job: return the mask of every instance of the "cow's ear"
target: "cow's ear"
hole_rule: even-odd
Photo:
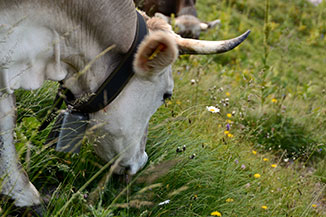
[[[178,55],[178,51],[176,42],[174,37],[167,32],[159,31],[154,31],[147,36],[140,45],[137,52],[135,56],[134,63],[133,62],[135,73],[142,76],[149,77],[155,75],[161,72],[165,68],[167,67],[175,61]]]

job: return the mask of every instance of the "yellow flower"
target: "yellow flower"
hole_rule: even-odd
[[[228,92],[226,92],[226,96],[230,96],[230,93]]]
[[[252,153],[252,154],[256,155],[257,153],[257,152],[253,150]]]
[[[170,105],[173,103],[170,101],[169,101],[165,104]]]
[[[224,134],[227,135],[229,134],[229,131],[224,131]]]
[[[232,114],[228,113],[227,112],[227,117],[230,118],[232,117]]]
[[[233,134],[230,133],[226,135],[230,138],[233,138]]]
[[[226,198],[226,202],[229,202],[227,203],[232,202],[235,201],[231,198],[228,198],[227,200]]]
[[[268,207],[264,205],[262,206],[261,207],[261,208],[267,210],[268,208]]]
[[[272,101],[273,103],[277,103],[277,99],[273,98]]]
[[[279,23],[271,22],[270,21],[269,25],[272,31],[277,28],[280,24]]]
[[[226,120],[227,123],[232,124],[233,123],[232,120],[228,120],[230,119]]]
[[[272,169],[273,168],[276,168],[277,166],[277,164],[271,164]]]
[[[217,211],[215,211],[211,213],[211,216],[221,216],[223,215],[219,212]]]
[[[260,178],[261,176],[261,175],[257,173],[255,174],[254,175],[255,178]]]
[[[298,31],[304,31],[305,30],[307,26],[300,24],[299,28],[298,26]]]
[[[266,162],[270,160],[267,158],[263,158],[263,162],[264,161]]]
[[[312,204],[312,207],[315,208],[317,207],[317,204]]]
[[[181,105],[181,101],[179,100],[177,100],[176,103],[177,105]]]

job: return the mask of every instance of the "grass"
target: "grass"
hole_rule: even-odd
[[[199,0],[197,4],[199,16],[204,20],[221,19],[222,24],[218,30],[210,30],[202,35],[201,39],[216,40],[234,37],[248,29],[253,30],[248,39],[238,48],[226,54],[210,56],[181,56],[174,67],[175,92],[172,101],[160,108],[151,120],[147,150],[150,159],[146,167],[134,177],[129,185],[115,177],[109,179],[98,199],[91,205],[88,199],[91,192],[104,180],[108,170],[95,176],[107,163],[98,160],[89,143],[85,143],[79,155],[67,155],[42,148],[48,130],[37,134],[37,128],[52,102],[56,86],[48,82],[42,90],[30,92],[18,91],[18,103],[17,148],[22,162],[32,181],[41,192],[51,195],[47,216],[208,216],[216,210],[224,216],[325,216],[325,192],[326,172],[325,149],[326,91],[324,71],[325,65],[326,1],[316,8],[305,0],[271,1],[266,13],[266,1],[250,0],[231,1]],[[205,109],[210,105],[219,107],[222,112],[213,114]],[[1,215],[12,212],[8,203],[1,206]],[[175,151],[183,146],[187,149],[181,152]],[[169,199],[167,205],[158,204]],[[226,133],[228,123],[231,127]],[[191,84],[192,79],[196,80],[195,84]]]

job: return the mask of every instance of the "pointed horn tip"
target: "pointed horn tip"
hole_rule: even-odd
[[[239,36],[233,39],[228,40],[224,41],[228,43],[227,44],[223,49],[222,48],[220,53],[223,53],[231,50],[235,48],[239,45],[247,38],[251,31],[252,30],[247,30],[246,32]]]
[[[244,37],[244,39],[248,37],[248,36],[251,32],[251,30],[247,30],[245,33],[244,32],[242,36]]]
[[[246,32],[237,37],[237,39],[240,39],[239,43],[240,41],[240,43],[244,41],[249,35],[251,32],[251,30],[247,30]]]
[[[252,30],[247,30],[246,32],[236,38],[239,40],[236,40],[234,44],[231,44],[230,48],[232,49],[236,47],[242,43],[249,35],[251,31]]]

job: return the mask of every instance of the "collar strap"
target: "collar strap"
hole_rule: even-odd
[[[63,92],[65,96],[65,101],[67,105],[71,105],[73,108],[73,110],[85,113],[93,113],[99,111],[105,107],[115,99],[125,86],[133,75],[134,74],[133,67],[133,62],[138,46],[142,41],[148,32],[146,24],[144,19],[141,14],[137,11],[137,24],[135,36],[133,43],[127,53],[112,73],[108,77],[104,82],[93,95],[87,99],[89,100],[76,104],[72,102],[77,101],[71,92],[67,89]]]

